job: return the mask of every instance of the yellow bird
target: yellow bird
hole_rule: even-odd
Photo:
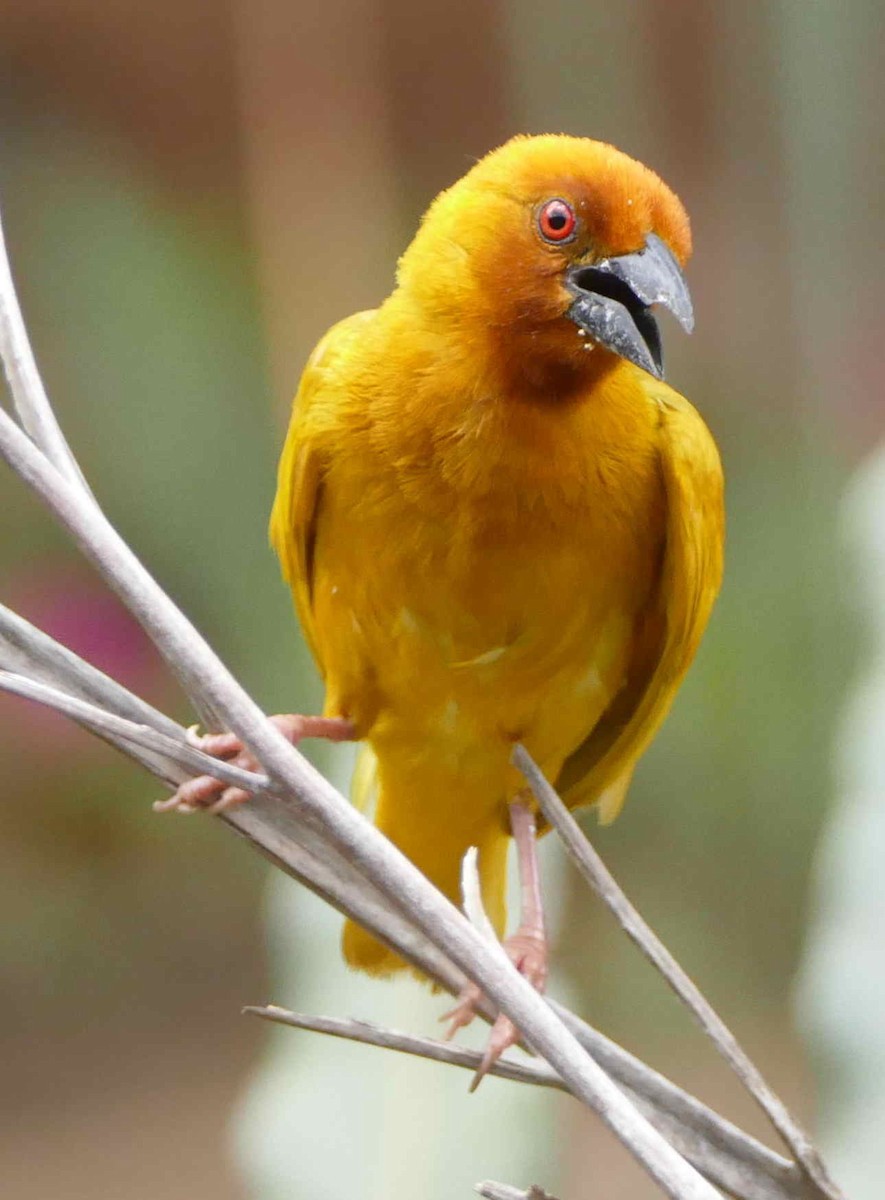
[[[513,742],[521,741],[571,807],[596,804],[604,822],[618,814],[637,760],[656,733],[697,648],[720,584],[723,546],[722,475],[715,443],[694,407],[662,381],[662,358],[652,306],[662,304],[689,330],[693,314],[681,268],[690,252],[689,221],[679,200],[654,173],[608,144],[554,135],[516,138],[489,154],[434,201],[399,264],[395,289],[378,309],[348,317],[322,338],[304,370],[281,460],[270,534],[326,688],[324,717],[280,719],[289,736],[353,737],[366,742],[357,801],[374,804],[374,823],[456,904],[462,856],[476,845],[485,905],[503,934],[511,804],[529,906],[510,948],[524,971],[541,987],[546,963],[533,857],[534,830],[520,779],[509,761]],[[348,963],[380,976],[406,964],[359,926],[347,923],[342,947]],[[206,778],[186,784],[176,799],[184,806],[216,802],[221,785]],[[455,1027],[469,1018],[475,996],[467,996],[454,1014]],[[239,745],[221,737],[203,745],[230,756]],[[246,798],[227,791],[221,804]]]

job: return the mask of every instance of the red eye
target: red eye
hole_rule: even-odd
[[[575,214],[571,206],[565,201],[561,199],[553,199],[548,201],[542,206],[538,215],[538,225],[541,235],[549,242],[563,242],[571,238],[575,230],[577,222]]]

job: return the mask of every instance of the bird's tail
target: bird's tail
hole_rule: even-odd
[[[461,906],[460,881],[462,859],[469,846],[478,847],[478,863],[484,906],[499,935],[503,934],[506,915],[506,871],[509,836],[503,817],[492,816],[487,795],[476,805],[471,804],[472,797],[464,795],[464,781],[443,780],[420,771],[420,781],[407,772],[388,769],[376,781],[372,751],[365,746],[354,777],[353,802],[368,814],[375,793],[375,824],[455,905]],[[344,957],[351,966],[377,976],[386,976],[408,968],[406,961],[352,920],[345,922],[342,945]]]

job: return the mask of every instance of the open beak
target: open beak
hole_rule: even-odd
[[[662,304],[672,312],[687,333],[692,331],[694,321],[690,295],[679,264],[667,245],[656,234],[650,234],[643,249],[631,254],[605,259],[591,265],[575,265],[566,273],[566,287],[574,298],[566,314],[588,337],[658,378],[663,379],[663,362],[660,338],[656,322],[651,313],[651,305]]]

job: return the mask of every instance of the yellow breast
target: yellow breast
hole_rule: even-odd
[[[398,743],[432,743],[438,755],[469,754],[481,746],[499,748],[519,737],[552,771],[589,732],[625,677],[638,615],[645,607],[661,555],[664,504],[653,451],[655,413],[615,377],[604,404],[575,404],[559,411],[492,401],[476,405],[448,436],[439,436],[440,406],[432,410],[432,435],[421,420],[429,406],[417,403],[396,422],[385,422],[383,410],[348,439],[348,453],[338,455],[326,479],[318,527],[313,607],[327,678],[327,711],[348,713],[381,751]]]

